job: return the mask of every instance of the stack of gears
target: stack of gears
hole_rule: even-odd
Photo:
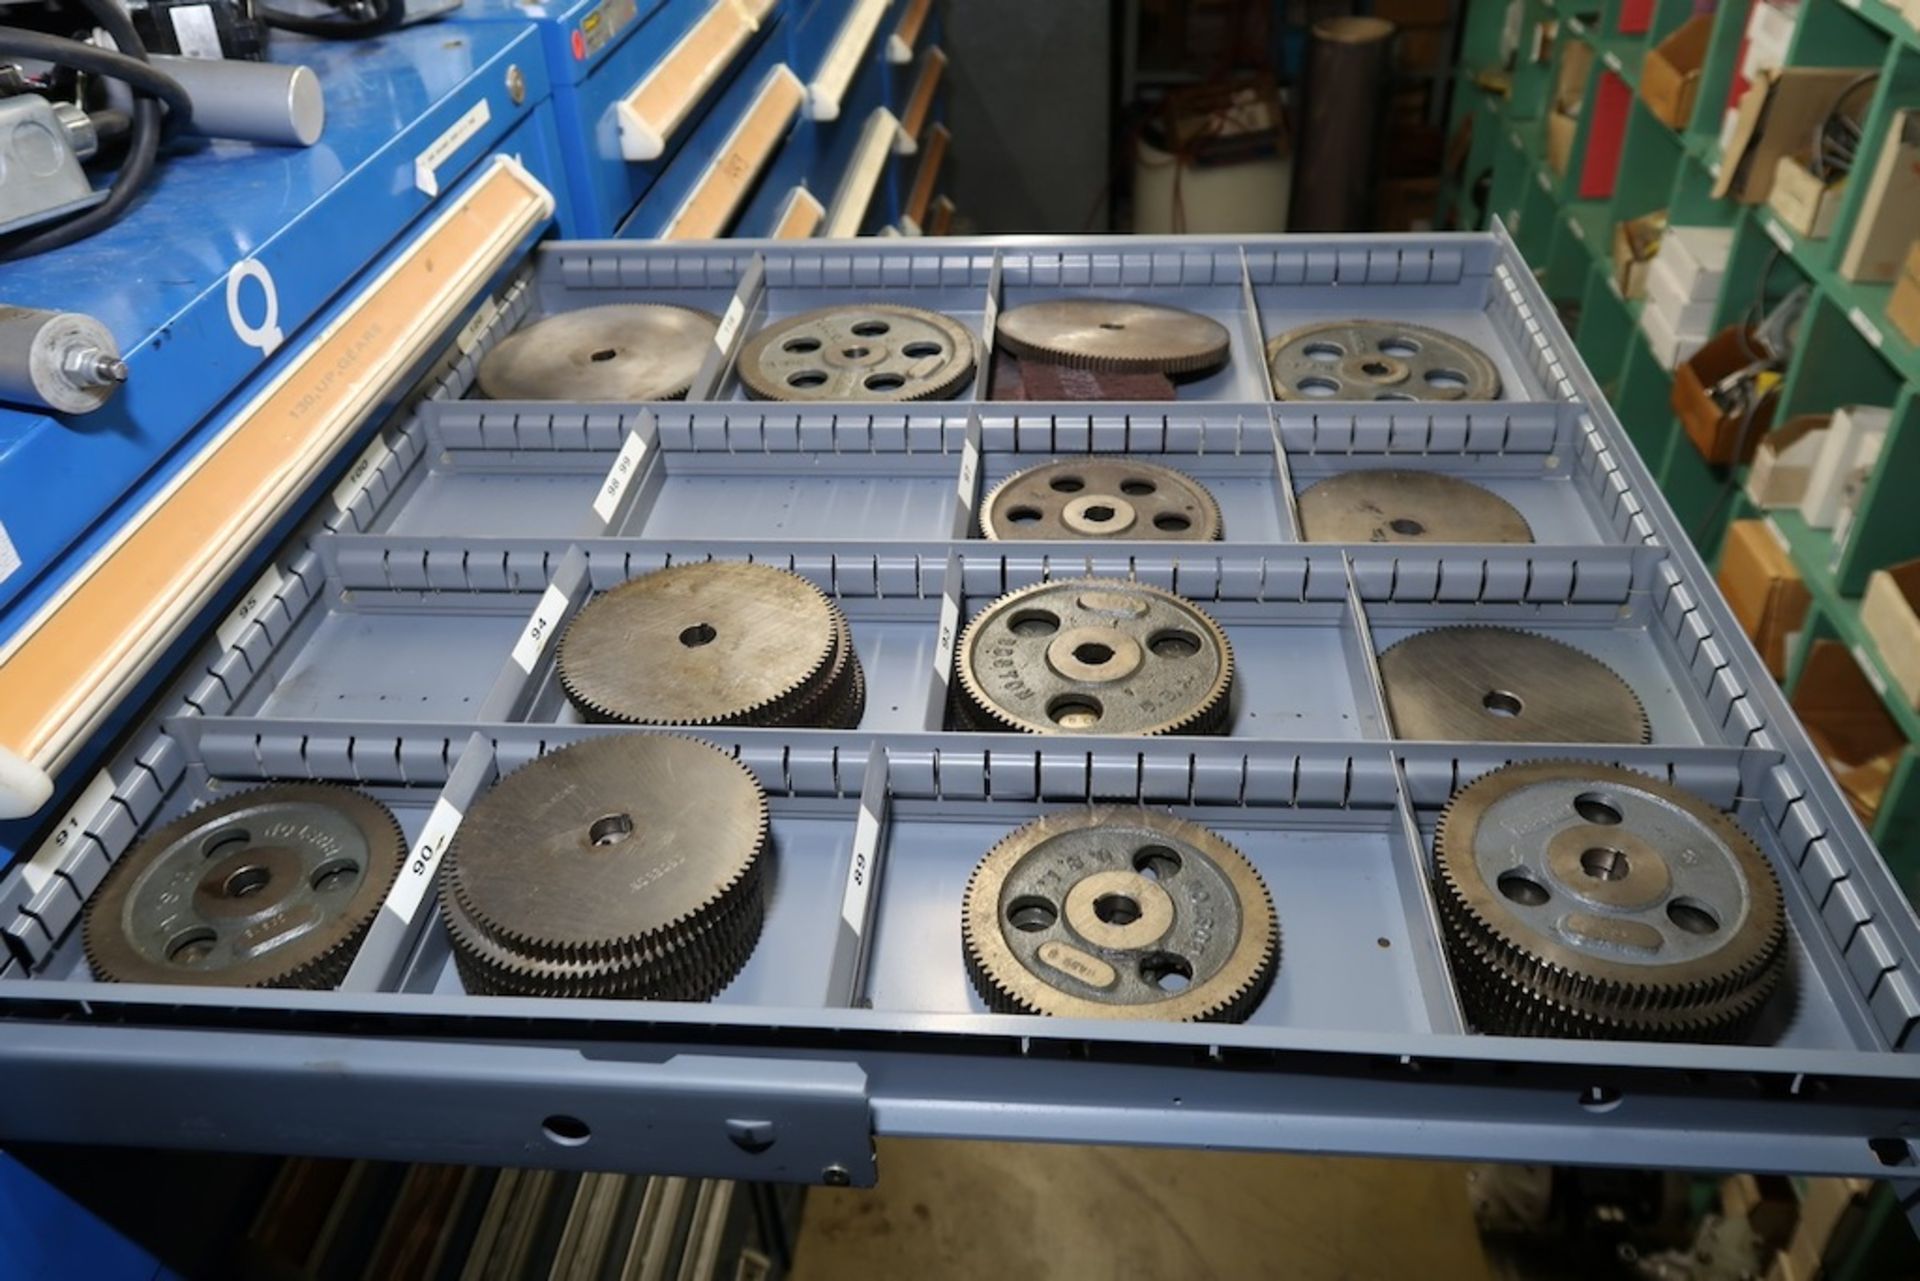
[[[561,637],[556,663],[560,682],[572,705],[589,721],[649,725],[855,728],[865,707],[865,675],[853,646],[851,624],[837,605],[810,582],[790,572],[750,562],[706,562],[674,566],[636,578],[596,597],[575,616]]]

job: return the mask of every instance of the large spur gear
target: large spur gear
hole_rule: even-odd
[[[1496,365],[1482,350],[1463,339],[1437,329],[1395,321],[1352,319],[1311,324],[1270,339],[1266,353],[1276,397],[1281,400],[1313,399],[1415,401],[1495,400],[1503,390]]]
[[[1176,307],[1117,299],[1081,298],[1026,303],[1001,312],[995,326],[996,342],[1019,359],[1117,373],[1160,373],[1177,377],[1196,377],[1220,368],[1230,358],[1231,340],[1228,328],[1208,316]]]
[[[1010,833],[987,854],[969,879],[962,911],[962,946],[970,977],[991,1011],[1076,1017],[1238,1022],[1249,1016],[1269,987],[1280,960],[1279,925],[1268,890],[1258,873],[1237,849],[1201,825],[1143,807],[1103,806],[1046,815]]]
[[[760,934],[771,851],[766,796],[749,770],[714,746],[678,736],[634,733],[586,740],[543,756],[503,778],[470,808],[449,845],[441,871],[441,910],[464,986],[477,993],[700,1001],[716,996],[743,968]]]
[[[628,724],[854,728],[864,711],[865,683],[848,619],[836,604],[809,581],[785,570],[749,562],[696,562],[662,569],[633,579],[594,598],[571,621],[561,637],[556,662],[560,682],[570,701],[590,721]]]
[[[1511,503],[1483,487],[1443,473],[1390,469],[1364,469],[1340,473],[1311,485],[1298,499],[1298,514],[1307,542],[1369,543],[1428,542],[1447,543],[1533,543],[1532,527]]]
[[[94,977],[106,981],[290,988],[332,988],[342,979],[406,857],[405,835],[387,808],[366,795],[332,784],[292,783],[251,788],[205,805],[156,829],[118,861],[87,905],[83,928],[85,954]]]
[[[1418,633],[1391,645],[1379,658],[1379,671],[1396,738],[1435,741],[1646,743],[1650,724],[1637,694],[1610,667],[1573,646],[1519,629],[1484,626],[1451,626]]]
[[[981,504],[981,535],[990,540],[1112,538],[1149,541],[1208,541],[1222,538],[1222,522],[1217,502],[1203,485],[1173,468],[1123,458],[1095,457],[1045,463],[1014,473],[988,493]]]
[[[674,400],[685,397],[714,342],[720,319],[702,310],[662,304],[613,304],[557,313],[507,336],[482,359],[478,373],[479,389],[487,398],[509,400],[558,400],[597,403]]]
[[[748,392],[757,398],[784,401],[861,401],[894,402],[947,398],[959,391],[971,378],[977,362],[977,341],[964,324],[942,313],[894,304],[862,303],[818,309],[776,321],[757,331],[741,348],[736,373]]]
[[[977,612],[955,646],[958,683],[954,720],[962,729],[1060,734],[1140,735],[1224,733],[1229,720],[1233,670],[1231,646],[1223,630],[1196,605],[1172,593],[1130,580],[1083,578],[1042,582],[1007,594]]]
[[[1749,1032],[1786,969],[1788,946],[1780,882],[1765,856],[1731,818],[1686,791],[1630,770],[1598,763],[1550,761],[1516,764],[1488,773],[1456,793],[1440,817],[1434,848],[1436,895],[1456,981],[1470,1020],[1483,1032],[1512,1035],[1710,1041],[1739,1040]]]

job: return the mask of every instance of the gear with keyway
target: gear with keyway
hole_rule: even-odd
[[[546,754],[504,777],[470,807],[450,843],[441,868],[440,907],[464,986],[474,993],[707,1001],[729,984],[751,955],[763,922],[771,853],[766,796],[751,772],[729,755],[703,742],[671,735],[634,733],[589,739]]]
[[[1280,961],[1279,923],[1265,883],[1243,854],[1210,830],[1169,814],[1140,807],[1100,806],[1046,815],[1005,836],[979,863],[968,882],[962,909],[962,949],[970,976],[983,1002],[995,1012],[1090,1018],[1238,1022],[1250,1016],[1272,983]]]
[[[615,403],[675,400],[686,396],[715,340],[719,318],[698,309],[659,304],[613,304],[557,313],[509,335],[482,358],[477,380],[483,396],[503,400],[559,400],[595,403]]]
[[[1054,734],[1147,735],[1225,733],[1229,718],[1233,673],[1232,650],[1224,630],[1193,603],[1162,589],[1129,580],[1082,578],[1038,583],[1003,596],[980,610],[961,634],[955,650],[958,675],[955,721],[957,728]]]
[[[1764,854],[1729,816],[1679,787],[1617,766],[1579,761],[1540,761],[1499,768],[1457,791],[1439,818],[1434,845],[1436,898],[1457,985],[1470,1020],[1483,1032],[1507,1035],[1717,1041],[1742,1039],[1750,1032],[1787,968],[1788,944],[1780,882]]]
[[[1434,741],[1646,743],[1650,725],[1642,704],[1630,686],[1607,665],[1570,645],[1522,630],[1487,626],[1452,626],[1416,633],[1383,651],[1377,665],[1397,738]]]
[[[1017,472],[996,486],[981,503],[981,534],[989,540],[1112,538],[1149,541],[1210,541],[1223,537],[1219,507],[1207,488],[1175,469],[1121,458],[1095,457],[1045,463]]]
[[[1454,335],[1433,328],[1396,321],[1349,319],[1302,326],[1269,340],[1266,354],[1275,394],[1279,400],[1313,399],[1411,401],[1495,400],[1502,394],[1497,365],[1476,346]]]
[[[842,610],[815,585],[788,571],[757,563],[714,561],[675,565],[631,580],[595,597],[570,621],[560,640],[556,661],[560,682],[571,703],[589,720],[608,723],[853,728],[864,706],[864,675],[853,647],[851,626]]]
[[[1533,543],[1532,527],[1511,503],[1481,486],[1443,473],[1390,469],[1365,469],[1345,472],[1317,482],[1300,495],[1297,506],[1305,539],[1315,542],[1362,543],[1430,542],[1445,543]]]
[[[736,374],[749,393],[757,398],[784,401],[863,401],[896,402],[947,398],[969,382],[977,362],[977,341],[964,324],[941,313],[893,304],[865,303],[822,308],[779,320],[757,331],[742,347]]]
[[[118,861],[88,903],[83,925],[84,949],[93,977],[105,981],[289,988],[334,988],[343,977],[407,856],[405,836],[386,806],[361,793],[330,784],[276,783],[241,791],[200,807],[156,829]]]
[[[1227,328],[1209,316],[1176,307],[1116,299],[1054,299],[1018,305],[999,314],[994,331],[997,343],[1020,359],[1119,373],[1156,373],[1195,378],[1223,366],[1230,357],[1231,341]]]

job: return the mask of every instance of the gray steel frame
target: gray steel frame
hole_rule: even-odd
[[[230,615],[34,856],[0,880],[9,961],[0,982],[0,1136],[666,1171],[716,1177],[871,1182],[873,1133],[1144,1143],[1910,1177],[1920,1098],[1920,925],[1734,622],[1504,231],[1472,236],[844,243],[549,244],[493,295]],[[772,795],[778,868],[765,936],[741,978],[709,1006],[467,997],[431,909],[384,913],[340,990],[320,994],[93,984],[76,942],[80,905],[139,832],[232,785],[288,776],[354,782],[388,802],[428,863],[466,806],[499,774],[564,743],[617,730],[580,724],[554,688],[546,637],[594,592],[661,564],[713,557],[767,560],[808,576],[844,603],[870,675],[869,715],[858,732],[733,730],[704,734],[751,766]],[[1432,818],[1459,783],[1509,760],[1571,755],[1613,761],[1668,778],[1735,812],[1782,872],[1794,940],[1793,981],[1757,1045],[1698,1046],[1504,1039],[1466,1032],[1432,912],[1428,858]],[[1288,946],[1276,988],[1245,1025],[1192,1027],[990,1016],[967,986],[957,944],[959,887],[996,835],[1051,806],[1111,798],[1171,806],[1234,836],[1273,886]],[[1152,296],[1216,313],[1234,330],[1236,363],[1166,405],[1026,405],[986,401],[988,369],[960,401],[893,407],[744,403],[729,368],[742,337],[771,315],[882,294],[961,315],[989,348],[999,307],[1057,291]],[[1212,740],[1047,739],[940,731],[956,629],[986,597],[1040,578],[1088,572],[1140,577],[1202,600],[1234,637],[1245,677],[1230,735]],[[1374,655],[1407,629],[1465,620],[1519,623],[1586,647],[1629,676],[1653,718],[1650,746],[1580,748],[1409,742],[1389,738]],[[465,400],[478,358],[503,334],[542,311],[632,298],[693,302],[733,316],[686,404],[620,407]],[[984,489],[1028,461],[1091,451],[1146,455],[1200,475],[1223,499],[1228,540],[1210,545],[992,543],[966,537]],[[1495,352],[1513,400],[1463,405],[1271,404],[1259,355],[1269,331],[1348,312],[1443,324]],[[1540,542],[1498,547],[1303,544],[1295,494],[1338,469],[1387,465],[1455,471],[1502,490],[1533,519]]]

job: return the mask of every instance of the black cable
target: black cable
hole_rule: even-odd
[[[1849,98],[1861,88],[1877,81],[1881,72],[1875,69],[1856,76],[1840,89],[1826,113],[1816,124],[1813,135],[1809,166],[1810,172],[1823,183],[1845,175],[1851,170],[1860,135],[1859,123],[1841,116],[1842,109]],[[1845,133],[1834,136],[1841,127],[1844,120]]]
[[[369,16],[360,18],[323,18],[306,16],[256,5],[255,15],[269,27],[295,34],[324,39],[357,39],[379,35],[402,26],[405,14],[404,0],[364,0],[363,6],[371,11]]]
[[[191,119],[192,102],[185,88],[174,78],[143,60],[71,39],[0,24],[0,55],[45,62],[124,82],[137,92],[164,101],[176,126],[183,126]]]

